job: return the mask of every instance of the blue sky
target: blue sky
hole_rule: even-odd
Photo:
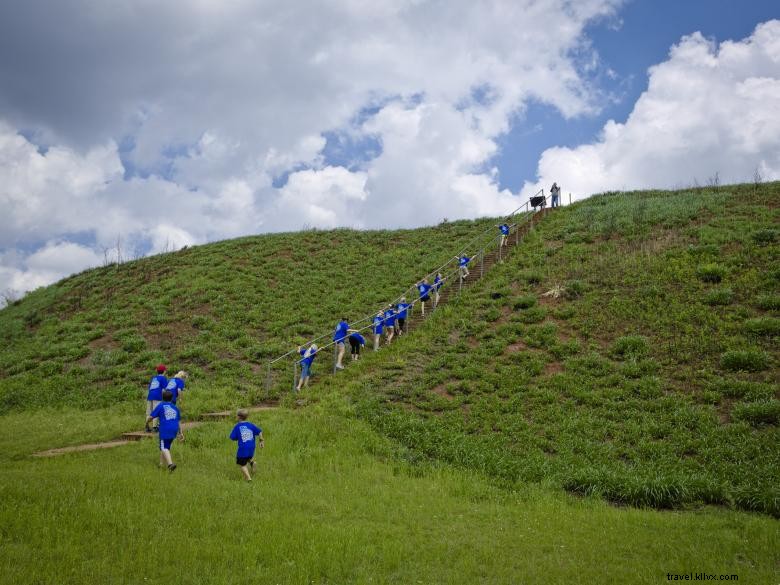
[[[574,200],[607,190],[680,187],[703,182],[717,171],[724,182],[750,180],[757,169],[766,180],[780,179],[780,25],[776,2],[711,0],[372,0],[222,2],[218,0],[103,3],[98,10],[92,0],[31,0],[0,3],[0,289],[29,290],[104,261],[121,237],[124,258],[251,234],[315,227],[394,228],[435,224],[442,220],[504,214],[555,180]]]

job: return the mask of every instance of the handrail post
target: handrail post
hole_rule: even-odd
[[[334,347],[333,360],[333,373],[335,374],[337,371],[337,351],[338,353],[337,345],[335,342],[333,346]]]
[[[482,278],[484,274],[484,250],[483,248],[480,252],[480,278]]]
[[[272,382],[271,377],[271,362],[269,361],[267,365],[266,381],[265,386],[266,393],[266,397],[267,399],[270,395],[271,386]]]
[[[503,236],[499,241],[499,245],[498,258],[500,264],[502,261],[502,256],[503,240]]]
[[[297,393],[298,371],[298,360],[296,359],[293,363],[293,385],[292,389],[293,393]]]

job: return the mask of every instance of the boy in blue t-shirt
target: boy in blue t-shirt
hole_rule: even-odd
[[[342,362],[345,350],[345,342],[349,332],[349,327],[346,318],[342,317],[340,321],[337,325],[334,332],[333,339],[338,349],[337,360],[335,368],[339,370],[344,368]]]
[[[160,363],[156,368],[157,373],[151,380],[148,387],[147,397],[146,412],[147,421],[151,413],[155,409],[162,399],[162,393],[169,382],[164,374],[166,370],[166,366]],[[157,430],[156,421],[153,428],[150,428],[148,422],[146,422],[145,432],[152,432]]]
[[[374,351],[378,351],[379,346],[381,338],[383,332],[384,322],[384,313],[381,311],[379,311],[373,320],[372,327],[372,331],[374,335]]]
[[[501,239],[500,244],[501,247],[506,246],[508,236],[510,232],[510,226],[505,223],[503,223],[498,226],[501,235]]]
[[[177,405],[177,401],[181,394],[185,389],[185,381],[188,375],[185,371],[179,371],[173,378],[169,379],[165,389],[172,392],[173,397],[171,402]]]
[[[460,279],[463,280],[469,276],[468,264],[470,261],[472,259],[464,254],[459,257],[454,257],[459,263],[459,267]]]
[[[154,419],[159,419],[159,437],[160,459],[160,466],[167,465],[168,470],[172,472],[176,469],[176,465],[173,463],[170,451],[173,440],[178,436],[180,440],[183,440],[183,435],[180,428],[180,413],[177,407],[171,401],[174,395],[170,391],[164,390],[162,394],[162,403],[157,405],[147,418],[147,426]]]
[[[439,291],[443,285],[444,279],[441,273],[438,272],[434,280],[433,289],[434,295],[433,308],[437,307],[440,300],[440,295]]]
[[[424,316],[425,314],[425,303],[430,300],[429,294],[432,287],[428,282],[427,278],[426,278],[416,285],[419,293],[421,309],[421,315]]]
[[[299,354],[302,356],[300,360],[301,374],[297,385],[296,390],[300,391],[304,385],[308,386],[311,373],[311,367],[318,351],[318,346],[313,342],[309,348],[305,349],[300,346],[297,349]]]
[[[241,468],[242,473],[247,481],[251,482],[252,478],[250,473],[249,466],[254,471],[255,463],[255,437],[259,437],[259,444],[260,448],[264,447],[263,433],[262,429],[247,421],[248,413],[245,409],[239,409],[237,412],[238,423],[235,425],[230,434],[230,439],[237,442],[237,447],[236,462]]]
[[[384,315],[385,315],[384,327],[385,327],[387,331],[386,338],[386,344],[389,345],[394,337],[395,328],[395,324],[397,316],[391,304],[385,311]]]
[[[405,324],[407,317],[407,311],[410,305],[406,301],[406,297],[401,297],[400,302],[396,306],[397,327],[399,336],[405,332]]]
[[[361,347],[365,347],[365,339],[359,332],[355,332],[350,335],[348,339],[350,344],[351,350],[351,359],[355,361],[359,360]]]

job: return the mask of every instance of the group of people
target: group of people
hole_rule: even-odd
[[[150,381],[147,396],[147,407],[145,428],[146,432],[159,432],[160,467],[165,467],[172,472],[178,466],[172,461],[171,448],[175,439],[184,440],[181,424],[180,400],[188,374],[184,371],[179,371],[174,377],[167,379],[165,375],[166,366],[161,364],[156,367],[156,373]],[[229,435],[230,439],[237,442],[236,462],[240,467],[246,481],[252,481],[250,469],[254,470],[256,441],[258,438],[260,448],[264,447],[263,430],[247,420],[249,412],[241,408],[237,412],[237,422]]]

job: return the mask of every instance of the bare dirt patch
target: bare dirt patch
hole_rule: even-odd
[[[507,346],[504,351],[504,354],[510,354],[515,353],[526,350],[529,347],[521,340],[519,340]]]
[[[547,376],[553,375],[559,373],[563,372],[563,365],[559,362],[551,362],[546,364],[543,373]]]
[[[432,392],[444,398],[450,402],[456,398],[446,390],[445,384],[440,384],[433,388],[432,387]]]

